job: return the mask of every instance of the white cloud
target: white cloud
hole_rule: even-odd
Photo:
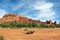
[[[18,9],[24,5],[24,3],[22,4],[18,4],[14,6],[16,7],[13,7],[12,11],[18,10]]]
[[[35,14],[36,17],[35,18],[31,17],[34,19],[39,19],[44,21],[47,20],[55,20],[56,16],[56,14],[54,10],[53,9],[54,4],[49,2],[43,1],[37,1],[34,5],[30,6],[33,8],[31,9],[38,10],[39,10],[39,14],[38,12],[36,16]]]
[[[56,15],[54,11],[52,12],[43,12],[39,14],[38,14],[37,18],[43,20],[54,20],[55,19],[55,15]]]
[[[0,18],[1,18],[6,14],[8,13],[4,10],[2,9],[0,9],[0,10]]]
[[[45,3],[43,4],[37,4],[33,6],[35,6],[34,9],[39,10],[44,10],[49,9],[54,6],[53,5],[52,3]]]

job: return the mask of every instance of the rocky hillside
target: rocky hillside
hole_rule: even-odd
[[[27,17],[15,14],[6,14],[3,16],[4,17],[0,19],[0,23],[4,23],[13,22],[19,22],[26,23],[30,23],[34,22],[39,24],[41,22],[38,20],[34,20],[27,18]]]
[[[43,25],[47,24],[49,26],[56,26],[56,21],[54,22],[53,23],[50,19],[49,21],[47,20],[46,22],[42,22],[39,20],[34,20],[30,19],[27,17],[15,14],[6,14],[3,16],[4,17],[0,19],[0,23],[4,23],[13,22],[19,23],[18,22],[27,24],[28,23],[32,23],[41,24],[45,24]]]

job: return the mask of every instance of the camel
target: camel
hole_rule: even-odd
[[[34,30],[30,30],[26,28],[25,27],[24,33],[27,34],[33,34],[34,32]]]
[[[50,27],[54,27],[52,28],[56,27],[56,20],[55,22],[51,22],[51,20],[47,21],[46,20],[46,24]]]

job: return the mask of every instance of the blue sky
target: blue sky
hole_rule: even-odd
[[[32,19],[36,20],[47,21],[45,20],[50,20],[54,21],[57,20],[55,21],[60,22],[60,0],[0,0],[0,19],[3,15],[7,14],[14,13],[25,16]]]

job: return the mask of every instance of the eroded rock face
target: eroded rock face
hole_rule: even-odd
[[[8,22],[13,22],[11,21],[15,22],[13,21],[17,22],[28,23],[33,23],[31,22],[39,23],[41,22],[37,20],[33,20],[28,18],[27,17],[15,14],[6,14],[3,16],[4,17],[0,19],[0,23],[3,22],[1,23]]]

